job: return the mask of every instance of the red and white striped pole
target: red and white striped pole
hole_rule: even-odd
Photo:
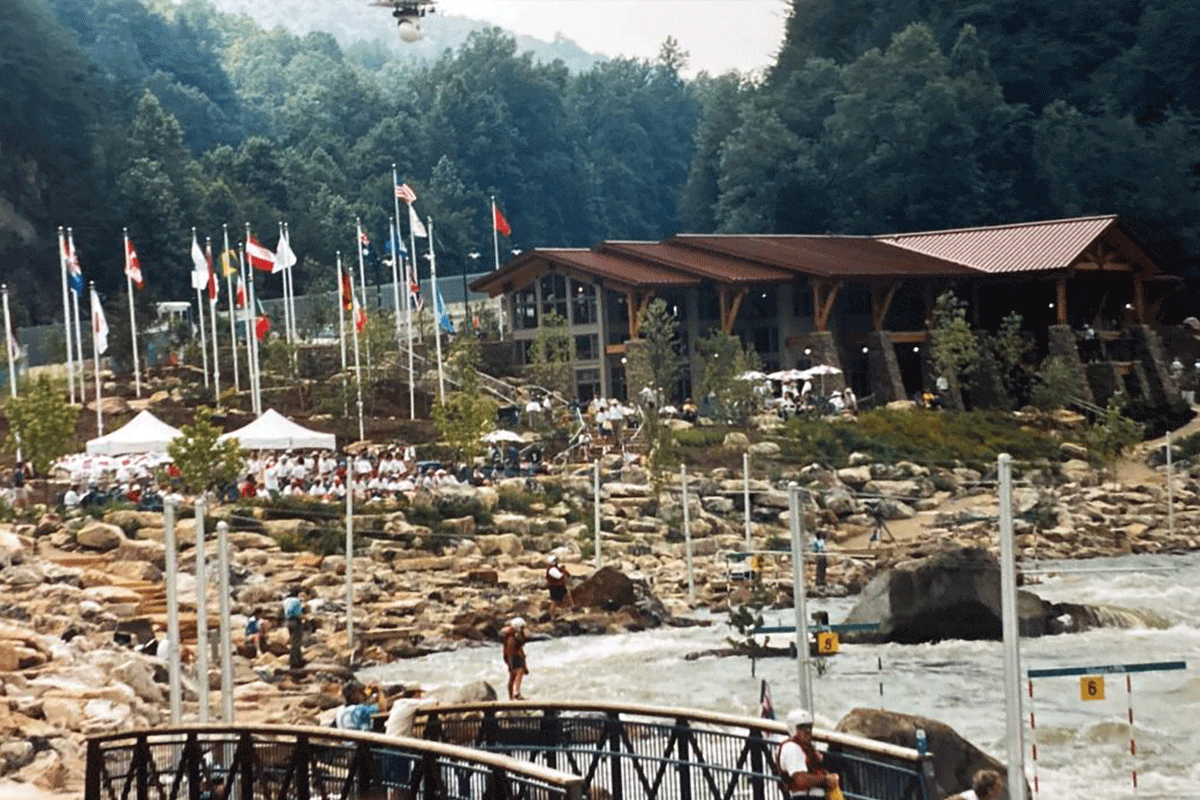
[[[1132,703],[1132,685],[1131,676],[1128,672],[1126,676],[1128,707],[1129,742],[1131,758],[1134,762],[1131,772],[1132,786],[1135,793],[1138,791],[1138,781],[1136,765],[1136,744],[1134,736],[1134,721]]]
[[[1033,780],[1033,791],[1035,797],[1039,794],[1039,781],[1037,769],[1038,752],[1036,730],[1035,715],[1033,701],[1033,679],[1028,679],[1028,694],[1030,711],[1029,715],[1030,725],[1031,753]]]

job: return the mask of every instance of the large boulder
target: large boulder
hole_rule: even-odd
[[[846,619],[847,623],[878,623],[874,632],[848,632],[846,640],[909,643],[933,642],[946,639],[1000,639],[1002,635],[1000,571],[996,558],[985,549],[965,547],[946,551],[924,558],[902,562],[871,580]],[[1049,606],[1032,594],[1020,592],[1018,606],[1022,633],[1030,637],[1046,633],[1046,617]]]
[[[571,590],[575,607],[589,608],[609,612],[615,612],[622,609],[633,613],[638,624],[652,627],[661,624],[671,616],[659,599],[651,593],[645,581],[632,579],[614,567],[603,566]]]
[[[125,535],[121,528],[115,525],[102,522],[94,522],[85,526],[76,533],[76,540],[79,545],[93,549],[107,551],[115,549],[126,541]]]
[[[918,728],[924,729],[934,766],[934,779],[939,790],[938,797],[944,797],[970,788],[973,775],[980,769],[993,769],[1005,775],[1005,766],[961,736],[951,727],[937,720],[895,712],[874,709],[856,708],[841,719],[836,727],[837,731],[909,748],[916,748],[915,733]],[[1007,793],[1001,793],[1000,798],[1008,798]],[[1030,796],[1027,787],[1026,796]]]

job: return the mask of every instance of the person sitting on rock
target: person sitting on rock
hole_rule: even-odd
[[[793,735],[781,743],[776,754],[776,765],[789,797],[793,798],[814,797],[826,797],[827,793],[839,789],[839,776],[821,769],[822,757],[813,744],[812,735],[813,718],[809,712],[801,707],[788,713],[786,722]]]
[[[550,555],[547,560],[546,581],[550,599],[552,612],[557,609],[565,607],[569,601],[573,606],[573,600],[568,586],[569,574],[556,555]]]
[[[1000,775],[996,770],[984,769],[976,772],[972,781],[972,788],[956,795],[949,796],[946,800],[998,800],[1001,796],[1004,788]]]

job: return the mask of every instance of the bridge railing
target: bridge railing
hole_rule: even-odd
[[[498,754],[424,740],[316,727],[203,725],[110,734],[88,738],[84,800],[315,800],[434,800],[466,798],[511,798],[515,800],[581,800],[583,783],[580,777]]]
[[[704,713],[683,709],[617,704],[565,703],[543,704],[525,701],[455,705],[418,709],[414,722],[414,735],[516,757],[582,775],[584,796],[633,800],[665,798],[728,800],[763,800],[785,796],[775,766],[777,746],[787,734],[783,723],[759,718]],[[813,738],[827,745],[826,766],[840,775],[843,792],[848,800],[936,800],[931,757],[911,749],[818,729]]]

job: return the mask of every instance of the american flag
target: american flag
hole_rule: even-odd
[[[414,203],[417,198],[414,191],[405,183],[395,185],[395,197],[409,204]]]

